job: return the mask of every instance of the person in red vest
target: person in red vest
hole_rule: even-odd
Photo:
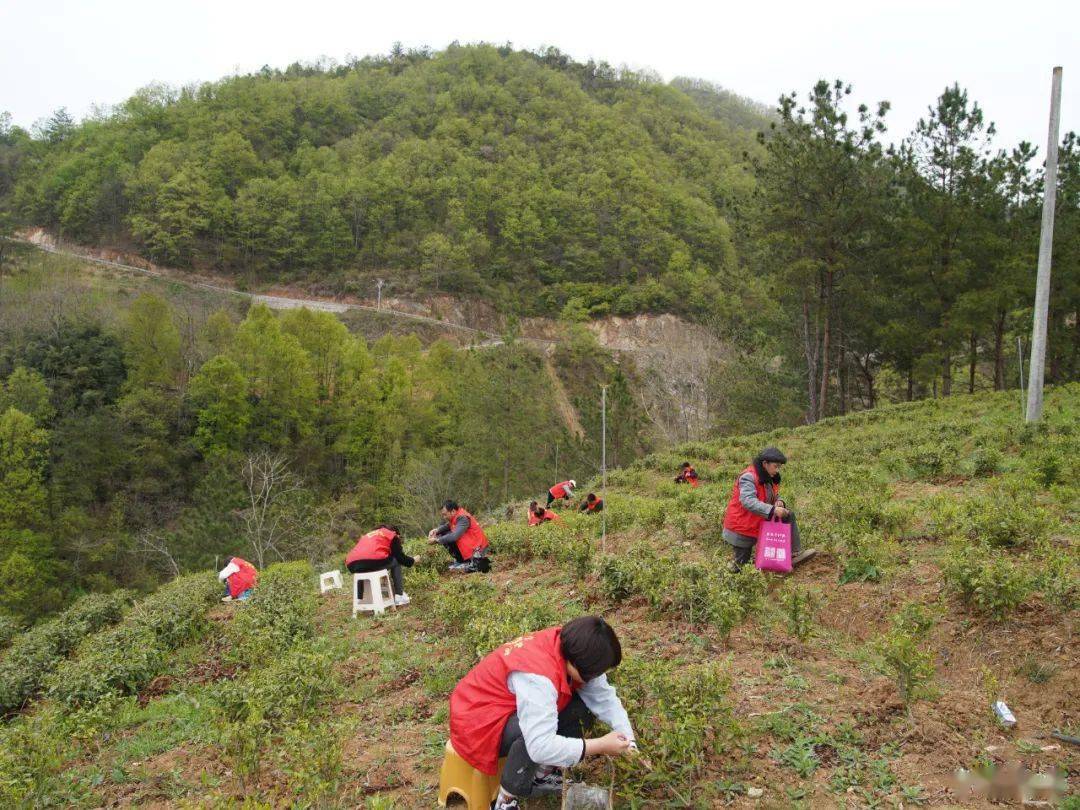
[[[560,768],[573,766],[588,756],[624,754],[638,749],[627,713],[605,673],[621,663],[621,646],[615,631],[600,616],[583,616],[557,627],[534,632],[503,645],[484,657],[457,685],[450,697],[450,739],[455,751],[478,771],[495,776],[499,759],[505,757],[498,796],[492,804],[493,810],[518,810],[520,800],[537,794],[562,790]],[[582,725],[594,716],[613,729],[606,736],[584,739]]]
[[[395,605],[402,606],[410,603],[410,597],[404,592],[402,566],[411,567],[416,560],[404,552],[399,531],[395,526],[383,524],[373,531],[361,536],[346,557],[346,567],[350,573],[363,573],[382,570],[388,570],[391,580]],[[362,597],[363,582],[357,582],[357,597]]]
[[[595,495],[595,493],[589,493],[584,501],[579,505],[579,512],[593,513],[602,511],[604,507],[604,502]]]
[[[449,565],[450,570],[464,573],[485,572],[490,571],[490,561],[488,557],[488,541],[478,521],[469,513],[452,500],[447,500],[440,511],[446,522],[429,532],[429,544],[442,544],[455,561]]]
[[[250,598],[258,579],[258,572],[252,564],[239,557],[230,557],[222,571],[218,571],[218,580],[225,582],[225,595],[221,601],[246,600]]]
[[[560,521],[561,519],[554,511],[549,508],[537,506],[530,514],[529,525],[534,526],[545,522],[554,521]]]
[[[681,466],[679,474],[675,478],[675,483],[688,483],[693,487],[697,487],[699,483],[698,475],[695,470],[689,462],[684,462]]]
[[[576,485],[576,481],[572,480],[568,480],[556,484],[549,489],[546,506],[550,506],[555,500],[560,499],[570,500]]]
[[[807,560],[817,552],[813,549],[802,551],[798,528],[794,514],[778,496],[781,468],[788,461],[783,453],[775,447],[767,447],[756,456],[751,465],[742,471],[735,482],[725,514],[722,537],[734,550],[733,568],[737,570],[754,559],[754,551],[761,522],[775,518],[791,524],[792,552],[792,564],[796,565]]]

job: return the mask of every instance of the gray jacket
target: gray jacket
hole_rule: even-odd
[[[762,501],[757,496],[755,476],[752,472],[744,472],[738,480],[739,492],[739,501],[744,508],[767,519],[771,518],[775,509],[776,490],[771,482],[765,482],[766,501]],[[750,547],[756,544],[758,538],[736,533],[724,527],[722,534],[724,540],[731,545],[744,548]]]

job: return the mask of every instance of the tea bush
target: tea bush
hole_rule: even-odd
[[[885,567],[887,555],[886,544],[874,533],[867,532],[846,537],[841,544],[839,556],[841,567],[839,578],[840,585],[855,582],[877,581],[881,579]]]
[[[56,617],[37,624],[15,640],[0,663],[0,713],[17,709],[40,688],[44,680],[85,637],[120,619],[131,604],[131,592],[117,591],[109,594],[90,594],[82,597],[72,606]]]
[[[487,580],[471,577],[454,580],[445,587],[431,594],[430,599],[434,614],[443,620],[459,639],[472,658],[480,658],[498,646],[524,634],[558,624],[579,615],[569,604],[554,604],[549,597],[542,593],[511,600],[500,599],[497,589]]]
[[[1017,608],[1034,590],[1033,578],[1021,564],[983,546],[970,546],[957,544],[949,553],[943,564],[943,573],[946,584],[973,608],[1000,621]]]
[[[965,503],[965,515],[963,521],[966,526],[962,533],[974,540],[980,540],[993,547],[1031,547],[1047,536],[1053,518],[1046,508],[1035,502],[1036,492],[1024,486],[1022,482],[1006,481],[990,488],[982,495],[968,499]]]
[[[298,646],[281,654],[266,666],[252,670],[245,677],[221,683],[214,692],[218,716],[219,735],[218,742],[225,757],[245,783],[249,777],[258,775],[268,747],[274,750],[275,736],[293,727],[293,743],[298,732],[293,726],[316,714],[340,688],[333,669],[334,657],[325,645],[317,645],[310,648]]]
[[[558,522],[548,522],[532,527],[523,522],[495,524],[487,532],[495,557],[509,557],[520,560],[543,559],[554,560],[569,566],[577,576],[584,576],[591,568],[593,549],[591,538],[599,533],[599,522],[595,516],[568,514]]]
[[[765,576],[751,566],[746,566],[736,574],[728,571],[723,562],[687,562],[674,555],[659,556],[648,544],[638,544],[622,555],[601,558],[597,567],[601,592],[609,599],[620,601],[635,595],[642,595],[655,610],[678,614],[692,626],[706,624],[715,627],[726,637],[758,604],[765,591]]]
[[[72,706],[86,706],[115,693],[133,693],[164,670],[168,653],[198,635],[206,627],[206,611],[220,593],[217,581],[209,574],[193,574],[174,579],[134,605],[120,624],[87,637],[81,642],[74,657],[60,665],[46,681],[48,697]]]
[[[632,806],[656,806],[688,796],[708,761],[726,751],[742,734],[729,701],[730,677],[719,662],[694,663],[638,658],[629,658],[609,675],[638,730],[641,753],[652,767],[645,767],[632,756],[615,760],[621,790],[627,794]]]
[[[780,596],[780,603],[784,612],[788,632],[797,639],[804,642],[808,640],[813,633],[816,615],[820,607],[820,595],[804,587],[794,586],[784,590]]]
[[[906,705],[913,701],[928,694],[928,688],[934,674],[933,654],[928,645],[928,636],[934,622],[928,612],[920,606],[910,604],[891,617],[889,630],[874,643],[874,649],[881,658],[883,671],[894,679],[901,698]]]
[[[22,627],[20,623],[12,617],[5,615],[0,615],[0,647],[6,647],[17,634],[21,631]]]
[[[236,604],[236,613],[227,628],[226,635],[231,643],[230,658],[241,663],[248,663],[264,661],[291,647],[297,640],[311,638],[314,628],[314,619],[318,604],[315,573],[309,563],[301,561],[273,564],[260,574],[259,582],[250,600]]]

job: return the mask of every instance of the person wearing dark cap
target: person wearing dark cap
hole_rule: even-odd
[[[787,461],[785,455],[776,447],[767,447],[756,456],[751,465],[742,471],[735,482],[725,514],[722,537],[734,550],[733,568],[738,569],[753,559],[761,522],[775,518],[791,525],[792,561],[793,566],[810,559],[817,552],[813,549],[802,551],[798,527],[794,514],[778,496],[781,468]]]
[[[627,713],[605,673],[619,665],[622,657],[620,642],[614,630],[599,616],[582,616],[563,625],[531,633],[499,647],[482,659],[457,685],[450,697],[450,740],[455,751],[473,767],[486,774],[496,775],[499,758],[506,758],[501,774],[499,794],[491,806],[495,810],[518,810],[519,799],[561,790],[561,775],[557,769],[573,766],[589,755],[618,755],[636,751],[635,737]],[[595,717],[613,729],[608,735],[585,739],[582,725]]]

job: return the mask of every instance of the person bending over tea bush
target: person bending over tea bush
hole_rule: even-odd
[[[567,480],[556,484],[549,488],[546,506],[550,507],[555,500],[563,500],[570,501],[573,495],[573,492],[577,485],[576,480]]]
[[[699,477],[692,465],[688,462],[684,462],[681,466],[680,471],[673,481],[677,484],[688,484],[692,487],[697,487],[699,484]]]
[[[218,579],[225,582],[225,595],[222,600],[226,602],[237,600],[244,600],[249,599],[258,580],[258,573],[255,566],[239,557],[230,557],[222,571],[218,571]]]
[[[739,474],[734,484],[731,497],[726,509],[722,537],[734,550],[733,568],[737,570],[753,560],[759,529],[764,520],[778,519],[791,525],[792,555],[792,564],[796,565],[807,560],[817,552],[813,549],[801,550],[800,535],[794,514],[777,495],[781,478],[780,471],[787,460],[784,454],[776,447],[767,447],[756,456],[751,464]]]
[[[456,752],[480,772],[495,775],[499,758],[505,757],[498,796],[492,804],[493,810],[517,810],[520,798],[561,790],[562,778],[558,768],[571,767],[590,755],[621,755],[636,750],[635,737],[627,713],[605,673],[621,664],[621,645],[615,631],[599,616],[582,616],[563,625],[531,633],[500,646],[481,660],[457,685],[450,697],[450,740]],[[583,724],[595,717],[614,729],[603,737],[584,739]]]
[[[604,503],[595,493],[589,493],[585,499],[579,506],[579,511],[586,513],[594,513],[603,511]]]

